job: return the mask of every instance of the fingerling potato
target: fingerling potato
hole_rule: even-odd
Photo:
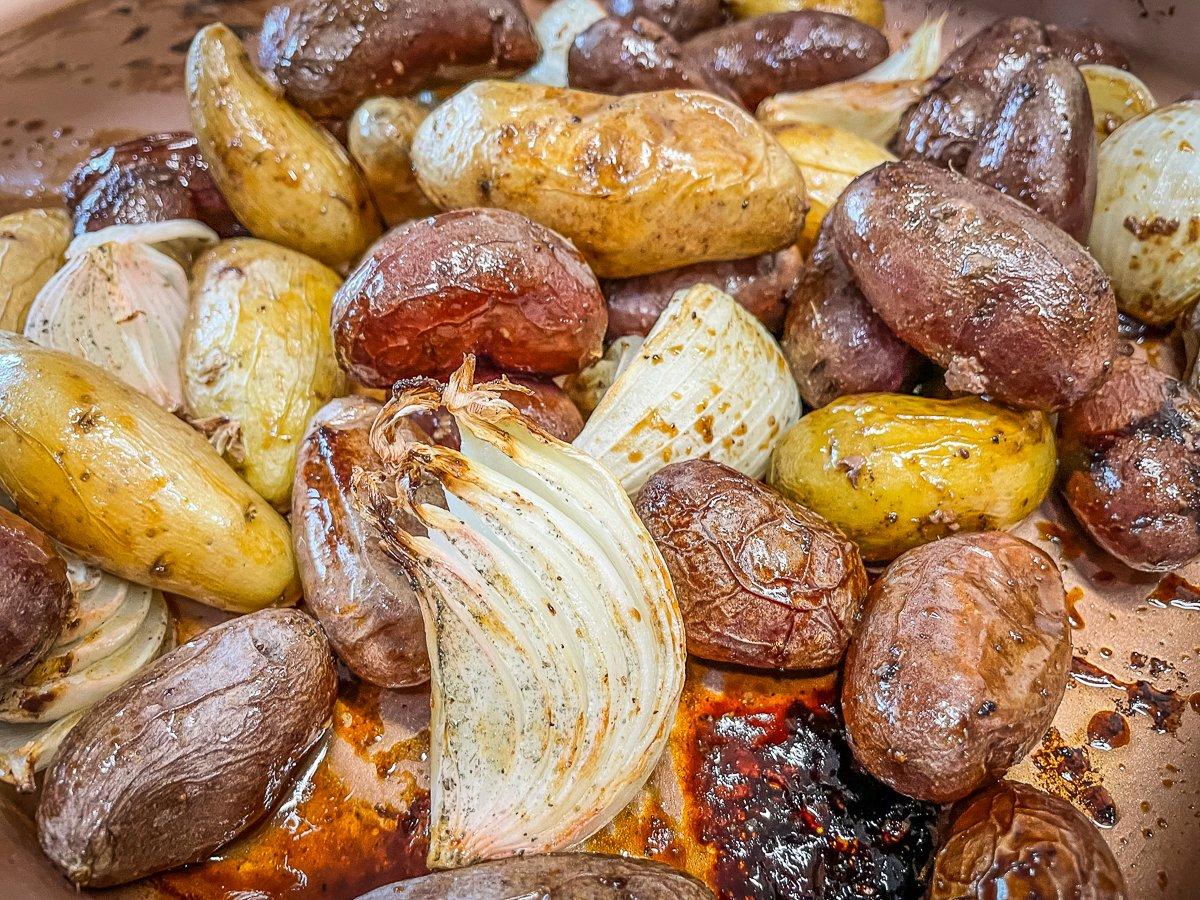
[[[22,332],[30,308],[39,291],[64,263],[66,250],[71,238],[71,221],[63,211],[49,209],[30,209],[0,217],[0,330]]]
[[[378,209],[389,226],[436,213],[436,207],[421,191],[412,168],[411,145],[416,129],[428,114],[428,110],[413,100],[405,98],[377,97],[365,101],[354,113],[349,123],[347,145],[350,155],[363,171]]]

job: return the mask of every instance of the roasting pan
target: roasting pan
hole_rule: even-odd
[[[1129,572],[1077,536],[1069,517],[1052,501],[1018,529],[1060,561],[1072,602],[1076,663],[1073,681],[1047,738],[1012,774],[1072,800],[1102,826],[1137,900],[1190,900],[1200,896],[1194,867],[1200,835],[1200,595],[1200,565],[1163,580]],[[422,870],[429,695],[423,691],[382,691],[343,685],[332,738],[312,760],[293,795],[269,822],[210,862],[136,888],[79,895],[39,855],[30,819],[32,799],[0,790],[0,896],[13,900],[54,900],[79,896],[260,899],[321,897],[336,900]],[[269,3],[261,0],[0,0],[0,212],[58,200],[55,188],[89,149],[148,132],[187,127],[181,66],[190,36],[203,24],[220,19],[250,35]],[[752,707],[803,697],[818,702],[832,688],[832,677],[771,679],[693,665],[673,745],[641,798],[592,843],[594,848],[656,856],[700,872],[708,864],[706,847],[689,838],[684,790],[695,718],[701,705],[736,700]],[[1021,13],[1064,25],[1097,25],[1123,45],[1161,103],[1200,86],[1200,3],[1188,0],[997,0],[949,4],[949,34],[957,40],[995,15]],[[888,4],[890,38],[901,38],[926,15],[948,7],[928,0],[894,0]],[[1089,743],[1112,713],[1121,712],[1129,727],[1129,743],[1107,751]],[[185,603],[177,604],[179,639],[185,639],[213,615]]]

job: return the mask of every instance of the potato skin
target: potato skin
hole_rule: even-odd
[[[525,388],[528,392],[518,391],[500,391],[501,395],[512,404],[525,416],[548,433],[567,443],[573,441],[583,429],[584,420],[580,411],[567,393],[552,381],[505,373],[506,378],[515,385]],[[501,373],[491,371],[486,368],[478,368],[476,372],[476,382],[501,378]]]
[[[71,222],[66,213],[55,209],[28,209],[0,217],[0,330],[22,333],[31,306],[39,291],[64,263],[66,250],[71,238]]]
[[[803,266],[803,260],[798,248],[790,247],[780,251],[740,260],[703,263],[634,278],[601,281],[601,286],[607,300],[608,328],[606,339],[610,341],[625,335],[647,335],[676,292],[700,283],[709,284],[730,295],[758,318],[769,331],[777,334],[782,326],[789,300]]]
[[[62,632],[71,608],[73,594],[67,575],[65,562],[51,541],[43,532],[7,510],[0,508],[0,652],[0,685],[22,678],[46,655]]]
[[[259,66],[274,74],[290,102],[316,117],[347,118],[365,98],[382,95],[401,97],[427,89],[460,85],[480,78],[513,76],[535,64],[541,49],[525,11],[516,0],[456,0],[450,7],[421,0],[286,0],[267,11],[259,41]]]
[[[1135,357],[1119,355],[1108,380],[1093,393],[1061,414],[1059,426],[1063,474],[1062,493],[1086,533],[1109,553],[1134,569],[1153,572],[1174,570],[1200,555],[1200,398],[1183,383]]]
[[[634,505],[667,563],[684,618],[689,653],[708,659],[766,669],[821,669],[837,664],[850,639],[854,618],[868,587],[867,575],[856,547],[829,522],[722,463],[699,459],[673,463],[658,471],[641,487]]]
[[[1092,257],[1068,236],[1016,202],[961,175],[916,160],[883,165],[852,182],[829,215],[836,245],[867,299],[889,328],[900,338],[947,369],[946,384],[951,390],[985,394],[1018,408],[1054,411],[1079,400],[1099,383],[1112,360],[1116,342],[1116,301],[1107,278]]]
[[[62,744],[46,779],[36,817],[39,840],[46,856],[78,886],[99,887],[124,883],[158,871],[201,860],[252,826],[276,804],[300,761],[327,728],[336,695],[337,679],[328,644],[316,621],[299,610],[265,610],[220,624],[154,663],[84,715]]]
[[[753,118],[728,101],[695,91],[666,91],[612,97],[545,86],[491,81],[473,83],[437,108],[419,129],[412,149],[418,177],[427,195],[445,209],[489,205],[521,213],[573,240],[599,277],[631,277],[706,261],[737,259],[777,250],[796,241],[806,209],[802,178],[782,148]]]
[[[1015,412],[975,398],[940,400],[896,394],[874,393],[844,397],[805,415],[778,442],[770,463],[769,483],[784,495],[829,520],[856,543],[867,561],[886,561],[911,548],[957,532],[1008,528],[1037,509],[1052,485],[1056,465],[1054,433],[1045,414]]]
[[[413,135],[428,113],[426,108],[407,98],[376,97],[366,101],[355,111],[348,125],[347,148],[352,158],[363,171],[377,208],[389,226],[434,214],[438,209],[421,191],[412,168],[411,147]]]
[[[805,90],[855,77],[883,61],[889,53],[887,40],[879,31],[850,17],[812,10],[800,10],[769,14],[733,23],[701,33],[686,44],[686,53],[709,71],[715,80],[729,85],[747,108],[754,110],[764,98],[780,92]]]
[[[502,859],[430,874],[375,889],[358,900],[509,900],[516,897],[535,896],[549,900],[712,900],[713,894],[705,885],[676,868],[650,860],[589,853],[567,852]]]
[[[1097,187],[1097,147],[1092,107],[1086,83],[1076,66],[1065,59],[1055,58],[1033,64],[1017,77],[987,126],[982,131],[964,170],[965,175],[1016,198],[1082,243],[1090,228]]]
[[[1040,900],[1124,900],[1128,896],[1126,884],[1115,857],[1096,827],[1069,802],[1022,783],[1002,781],[964,802],[954,815],[936,858],[928,896],[929,900],[958,900],[981,897],[1036,897]]]
[[[430,678],[423,620],[415,593],[399,566],[382,551],[377,530],[356,502],[350,486],[356,470],[376,473],[383,465],[369,445],[369,431],[382,405],[364,397],[347,397],[330,402],[315,415],[299,451],[291,515],[293,539],[306,605],[318,619],[335,652],[358,678],[390,689],[420,684]],[[413,534],[425,534],[425,528],[412,516],[401,514],[405,519],[395,525]],[[412,439],[429,440],[416,426],[409,426]]]
[[[915,384],[924,361],[920,355],[894,335],[870,306],[834,246],[827,229],[823,228],[790,300],[781,345],[806,406],[816,409],[846,395],[873,392],[902,392]]]
[[[627,19],[644,18],[656,24],[679,41],[684,41],[701,32],[717,27],[728,20],[728,12],[724,0],[605,0],[604,6],[613,17]]]
[[[842,705],[849,742],[857,760],[873,775],[907,796],[942,804],[963,798],[1019,761],[1048,728],[1066,688],[1072,654],[1062,580],[1055,563],[1041,549],[1000,531],[970,535],[957,535],[911,550],[892,563],[871,588],[847,654],[842,683]]]
[[[455,371],[469,352],[502,370],[547,375],[575,373],[600,357],[607,318],[599,284],[576,249],[560,235],[517,214],[499,209],[464,209],[402,225],[388,233],[350,275],[333,300],[332,327],[339,360],[360,384],[387,389],[399,379],[424,375],[443,378]]]
[[[1130,66],[1129,60],[1123,49],[1107,35],[1093,28],[1069,28],[1051,24],[1045,26],[1048,44],[1053,52],[1076,66],[1091,64],[1108,65],[1128,70]]]
[[[37,346],[16,335],[0,333],[0,486],[13,496],[24,517],[80,555],[121,577],[238,613],[297,600],[299,592],[288,527],[284,520],[236,475],[200,434],[141,394],[84,360]]]

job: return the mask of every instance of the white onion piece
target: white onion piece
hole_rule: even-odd
[[[585,418],[589,417],[618,376],[624,371],[633,360],[644,339],[637,335],[625,335],[614,340],[607,348],[602,358],[576,375],[567,377],[561,385],[568,394]]]
[[[96,627],[75,640],[67,642],[59,641],[47,656],[36,665],[26,678],[26,682],[43,682],[56,674],[81,671],[115,652],[130,640],[146,617],[150,609],[153,591],[146,587],[129,584],[122,604]]]
[[[600,461],[632,495],[650,475],[668,463],[691,458],[707,458],[722,462],[755,479],[764,475],[776,439],[797,420],[801,409],[798,391],[778,344],[755,317],[725,293],[704,283],[676,293],[627,367],[613,383],[573,443]]]
[[[853,81],[880,82],[924,81],[935,74],[943,59],[943,34],[947,13],[927,18],[910,36],[902,48],[866,72],[856,77]]]
[[[576,37],[597,21],[606,17],[606,10],[593,0],[556,0],[545,8],[533,27],[542,48],[542,55],[535,65],[515,80],[523,82],[566,88],[568,82],[567,64],[569,51]]]
[[[1138,78],[1130,72],[1113,66],[1088,64],[1078,67],[1088,88],[1098,142],[1102,143],[1122,124],[1130,119],[1154,109],[1158,105],[1148,87]]]
[[[404,488],[400,492],[429,531],[427,538],[387,530],[388,504],[379,485],[366,492],[392,543],[392,551],[414,581],[425,618],[432,674],[430,867],[456,867],[480,860],[565,848],[591,836],[626,806],[650,775],[666,742],[682,688],[685,658],[683,624],[664,562],[619,484],[591,457],[533,427],[487,385],[471,386],[474,359],[468,359],[441,395],[422,387],[396,397],[381,414],[372,432],[372,444],[401,478],[434,477],[446,491],[448,509],[415,502]],[[455,419],[462,435],[462,451],[405,442],[390,423],[417,409],[436,409],[441,402]]]
[[[1121,310],[1151,324],[1164,325],[1172,322],[1200,296],[1200,100],[1167,105],[1124,123],[1104,142],[1099,151],[1097,198],[1089,240],[1090,250],[1112,281]]]
[[[60,546],[59,550],[67,562],[68,577],[73,589],[74,603],[65,628],[57,640],[59,645],[74,642],[97,628],[117,611],[127,599],[129,590],[133,587],[131,583],[89,564]]]
[[[0,781],[15,786],[20,792],[31,792],[36,788],[35,774],[47,768],[62,741],[83,715],[83,709],[48,724],[16,724],[0,723]]]
[[[0,721],[14,723],[47,723],[92,706],[121,686],[156,657],[167,635],[170,614],[159,592],[155,592],[149,610],[133,636],[114,653],[81,670],[58,673],[42,680],[29,676],[19,684],[0,692]]]
[[[87,232],[74,238],[66,252],[66,258],[70,259],[102,244],[109,243],[144,244],[166,252],[175,246],[186,246],[198,248],[215,244],[221,239],[214,230],[198,221],[187,219],[177,219],[161,222],[110,226],[93,232]]]

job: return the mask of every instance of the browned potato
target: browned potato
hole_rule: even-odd
[[[600,357],[607,318],[598,282],[575,247],[560,235],[517,214],[499,209],[464,209],[405,224],[389,232],[349,276],[333,300],[332,327],[340,361],[361,385],[386,388],[403,378],[425,375],[443,378],[457,369],[468,352],[503,370],[548,375],[575,373]]]
[[[1067,28],[1048,23],[1046,27],[1047,41],[1052,51],[1077,66],[1088,64],[1101,64],[1129,70],[1129,61],[1123,49],[1104,33],[1092,28]]]
[[[409,98],[376,97],[366,101],[357,109],[348,124],[347,149],[364,174],[377,208],[387,224],[391,226],[437,213],[437,207],[425,197],[416,180],[410,153],[413,135],[428,113],[427,109]]]
[[[315,415],[297,457],[296,482],[292,495],[292,523],[294,547],[307,606],[319,620],[336,653],[358,678],[384,687],[395,688],[424,683],[430,676],[423,621],[416,595],[399,566],[381,550],[379,532],[352,494],[351,484],[355,471],[377,472],[383,465],[369,445],[369,431],[382,405],[361,396],[333,400]],[[416,535],[426,531],[415,518],[406,515],[394,525]],[[429,440],[417,427],[403,423],[395,427],[408,429],[410,439]]]
[[[1035,546],[1000,531],[950,537],[910,550],[892,563],[870,590],[848,652],[843,674],[842,703],[848,737],[855,757],[871,774],[908,796],[939,803],[956,801],[1001,775],[1025,755],[1048,727],[1066,688],[1072,651],[1062,581],[1054,562]]]
[[[827,227],[823,227],[789,304],[781,346],[805,404],[811,408],[821,407],[844,395],[872,392],[903,392],[915,384],[923,364],[922,357],[892,333],[869,304],[835,248]]]
[[[976,795],[956,810],[936,860],[927,900],[963,900],[967,898],[1037,898],[1041,900],[1123,900],[1128,896],[1125,881],[1112,852],[1098,830],[1070,803],[1024,784],[1004,781]]]
[[[780,92],[799,91],[853,78],[883,61],[889,53],[887,40],[879,31],[850,17],[812,10],[802,10],[769,14],[733,23],[701,33],[685,45],[686,54],[708,70],[713,78],[730,86],[746,107],[753,111],[764,98]]]
[[[36,817],[39,841],[45,854],[75,884],[89,888],[115,885],[204,858],[245,831],[276,805],[298,764],[327,728],[336,694],[337,678],[328,644],[315,620],[300,611],[273,609],[242,616],[215,627],[154,663],[88,712],[65,738],[47,775]]]
[[[600,283],[608,305],[608,341],[626,335],[646,336],[677,291],[699,284],[709,284],[730,295],[753,314],[774,334],[782,327],[789,300],[804,261],[797,247],[789,247],[780,251],[740,260],[696,264],[649,275],[625,279],[605,280]]]
[[[982,131],[964,170],[966,175],[1018,199],[1082,243],[1090,227],[1097,186],[1097,148],[1092,108],[1086,83],[1076,66],[1061,57],[1032,64],[1016,78],[991,120]]]
[[[503,374],[509,381],[526,390],[520,391],[500,391],[501,396],[507,400],[536,425],[560,440],[570,443],[584,428],[584,420],[580,411],[567,393],[554,382],[520,375]],[[475,382],[499,379],[502,374],[480,366],[476,371]]]
[[[712,900],[713,895],[705,885],[673,867],[649,860],[588,853],[557,853],[505,859],[481,863],[463,868],[433,873],[379,888],[361,896],[358,900],[510,900],[536,897],[540,900]]]
[[[710,460],[696,459],[670,464],[651,477],[640,490],[634,505],[664,557],[683,613],[689,652],[707,659],[768,669],[817,669],[835,665],[845,652],[855,617],[868,586],[865,568],[854,544],[826,520],[728,466]]]
[[[1170,571],[1200,555],[1200,399],[1186,385],[1134,356],[1118,355],[1110,377],[1100,388],[1061,414],[1060,421],[1060,456],[1064,473],[1063,494],[1083,529],[1105,550],[1132,568],[1148,571]],[[1122,351],[1132,354],[1132,348],[1123,344]]]
[[[678,40],[683,41],[701,32],[717,27],[728,20],[728,11],[724,0],[605,0],[604,5],[612,16],[628,19],[641,17],[654,22]]]
[[[1114,355],[1116,342],[1116,302],[1106,276],[1088,253],[1066,234],[1016,202],[961,175],[916,160],[882,165],[853,182],[829,214],[836,246],[874,310],[898,337],[946,368],[946,384],[951,390],[990,395],[1003,403],[1025,409],[1056,410],[1079,400],[1099,383]]]
[[[273,73],[291,102],[315,117],[347,118],[362,101],[375,95],[405,96],[424,89],[465,84],[478,78],[511,76],[535,64],[541,49],[524,9],[517,0],[456,0],[449,5],[420,0],[287,0],[274,6],[266,15],[259,41],[259,67]]]
[[[22,678],[46,655],[62,632],[71,608],[72,592],[67,576],[65,562],[48,537],[42,531],[0,507],[0,645],[0,684]]]

